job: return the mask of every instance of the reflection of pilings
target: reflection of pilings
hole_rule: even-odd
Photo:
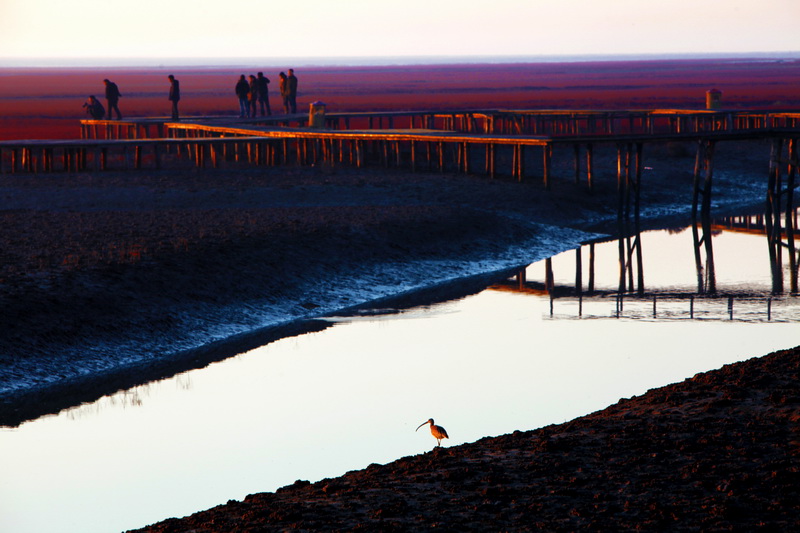
[[[782,303],[782,321],[797,321],[797,313],[793,306],[798,303],[795,297],[786,298],[779,296],[760,296],[748,292],[714,295],[652,290],[640,295],[601,290],[592,294],[576,292],[572,287],[562,286],[554,286],[551,291],[546,291],[544,283],[525,280],[525,273],[522,269],[513,281],[502,282],[492,285],[489,290],[508,291],[549,298],[549,316],[556,317],[556,307],[559,303],[572,301],[577,304],[577,317],[585,317],[585,304],[592,305],[601,302],[610,303],[613,298],[615,308],[611,314],[590,312],[589,318],[649,316],[659,320],[672,320],[684,318],[706,320],[715,316],[723,317],[728,320],[761,320],[756,316],[762,313],[767,322],[774,319],[774,302]],[[675,306],[681,302],[685,305],[681,310]]]
[[[778,236],[777,240],[774,236],[767,235],[772,283],[772,293],[779,294],[783,293],[784,288],[783,281],[783,272],[782,268],[783,262],[783,257],[782,242],[780,238],[780,228],[777,228]]]
[[[697,223],[692,225],[693,242],[698,284],[698,294],[708,293],[713,294],[716,292],[716,285],[714,259],[712,240],[712,234],[711,221],[709,216],[703,216],[701,220],[701,224],[702,236],[698,230]],[[705,251],[706,260],[704,267],[701,254],[701,246]]]
[[[796,215],[793,198],[796,181],[798,159],[796,138],[789,139],[774,139],[772,145],[769,170],[766,206],[765,222],[769,251],[774,293],[782,293],[784,289],[783,268],[783,247],[786,246],[789,256],[789,268],[790,290],[795,295],[798,291],[798,258],[795,243],[795,219]],[[781,228],[781,207],[783,194],[786,198],[784,222],[785,228]],[[786,187],[783,189],[781,168],[784,161],[787,165],[786,180]],[[783,159],[783,146],[787,146],[787,158]],[[783,243],[782,237],[785,232],[787,243]]]
[[[639,225],[635,223],[635,228],[632,232],[620,222],[618,243],[619,279],[618,291],[620,294],[627,291],[633,291],[635,287],[638,293],[643,293],[645,289],[643,267],[643,255],[642,251]],[[634,265],[637,271],[634,274]]]

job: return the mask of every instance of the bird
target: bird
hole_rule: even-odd
[[[437,441],[437,446],[441,446],[441,440],[449,437],[445,429],[441,426],[434,424],[434,420],[431,418],[424,422],[414,431],[416,431],[420,428],[426,424],[430,424],[430,429],[433,436]]]

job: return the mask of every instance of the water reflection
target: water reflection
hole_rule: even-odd
[[[570,307],[578,317],[623,317],[661,319],[688,318],[692,319],[763,320],[797,320],[800,316],[798,312],[798,253],[794,243],[797,227],[798,209],[784,217],[785,224],[776,228],[767,224],[769,218],[763,215],[729,217],[716,220],[706,217],[687,228],[642,232],[634,225],[620,225],[620,236],[615,239],[599,239],[574,250],[532,265],[518,273],[514,279],[492,286],[493,290],[508,290],[550,297],[550,315],[567,318],[571,315],[555,312],[556,300],[578,302]],[[597,302],[613,302],[613,309],[586,315],[583,308]],[[672,273],[686,270],[683,264],[692,257],[694,283],[687,277],[675,278]],[[680,235],[691,233],[691,242],[688,246],[665,243],[673,237],[680,242],[685,242]],[[718,267],[726,272],[720,285]],[[557,283],[554,264],[558,264],[560,279]],[[766,247],[756,246],[755,240],[767,243]],[[598,272],[603,272],[604,280],[598,281]],[[723,249],[715,253],[715,243]],[[646,262],[651,265],[647,276]],[[691,250],[691,256],[680,251]],[[642,310],[646,306],[651,311],[646,313]],[[787,278],[790,290],[785,290]],[[645,242],[650,244],[646,253]]]
[[[64,409],[59,416],[64,416],[72,420],[77,420],[82,418],[93,417],[102,412],[110,410],[125,410],[140,407],[152,397],[159,395],[159,385],[169,381],[176,391],[191,391],[193,384],[193,371],[187,371],[175,375],[168,380],[156,381],[119,391],[110,395],[104,396],[93,402],[82,404]]]
[[[317,480],[429,450],[435,445],[429,434],[414,431],[420,421],[431,417],[448,429],[449,438],[442,446],[452,446],[490,436],[567,421],[631,396],[734,362],[798,344],[796,296],[773,294],[773,275],[764,234],[729,230],[718,223],[710,225],[713,250],[690,230],[645,232],[606,242],[597,242],[534,264],[498,290],[486,290],[462,299],[371,316],[327,317],[326,327],[309,334],[283,338],[208,367],[113,395],[91,404],[0,431],[0,532],[98,533],[133,528],[173,516],[181,516],[259,491],[271,491],[300,479]],[[726,294],[744,294],[773,299],[772,321],[765,320],[761,305],[751,313],[737,297],[731,321]],[[707,250],[712,251],[715,294],[709,293]],[[695,299],[693,317],[714,320],[665,320],[689,316],[687,297]],[[697,242],[701,242],[702,291],[698,290]],[[576,320],[582,318],[620,316],[619,320]]]

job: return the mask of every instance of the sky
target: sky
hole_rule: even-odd
[[[139,0],[124,2],[101,0],[0,0],[0,60],[106,58],[111,63],[132,58],[354,57],[633,54],[703,54],[800,51],[800,0],[492,0],[407,0],[397,1],[369,0]]]

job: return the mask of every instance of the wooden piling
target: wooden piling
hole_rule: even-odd
[[[545,189],[550,189],[550,182],[551,166],[553,151],[553,147],[552,143],[547,143],[543,148],[543,181]]]
[[[794,219],[796,213],[793,200],[798,163],[798,159],[797,138],[789,139],[788,152],[787,186],[785,216],[785,226],[787,238],[787,245],[789,254],[790,284],[790,289],[793,295],[798,293],[798,261],[795,244],[795,233],[796,225]]]

